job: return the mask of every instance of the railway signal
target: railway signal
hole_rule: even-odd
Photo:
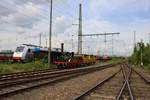
[[[140,45],[141,53],[140,57],[141,61],[141,67],[143,67],[143,41],[142,39]]]

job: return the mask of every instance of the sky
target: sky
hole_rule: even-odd
[[[72,24],[78,24],[79,8],[79,4],[82,3],[83,22],[83,34],[92,34],[112,32],[119,32],[121,35],[113,35],[114,45],[114,55],[118,55],[125,56],[131,55],[133,50],[134,38],[134,31],[136,31],[136,43],[142,40],[146,43],[150,42],[149,41],[149,37],[148,33],[150,33],[150,0],[53,0],[53,10],[52,43],[52,48],[60,48],[60,44],[63,43],[65,44],[65,51],[73,51],[77,52],[77,44],[78,26]],[[22,43],[39,45],[39,34],[42,34],[42,46],[46,46],[46,41],[48,44],[49,28],[49,0],[1,0],[0,5],[0,50],[6,50],[8,49],[15,50],[16,46],[18,46]],[[104,55],[102,54],[111,55],[112,53],[112,36],[107,36],[106,47],[104,41],[104,36],[94,36],[92,37],[83,37],[83,53],[93,54],[97,54]]]

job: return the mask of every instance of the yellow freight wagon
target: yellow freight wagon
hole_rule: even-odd
[[[97,63],[96,62],[96,57],[92,55],[77,55],[81,60],[82,61],[82,65],[89,65]]]

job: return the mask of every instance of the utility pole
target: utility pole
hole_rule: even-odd
[[[106,32],[104,36],[105,36],[105,41],[104,39],[105,45],[105,54],[104,55],[108,54],[107,53],[106,43],[107,41],[106,36]]]
[[[136,45],[136,31],[134,31],[134,48]]]
[[[79,24],[78,37],[78,54],[82,54],[82,4],[79,4]]]
[[[112,57],[114,54],[114,44],[113,33],[112,36]]]
[[[46,44],[45,44],[47,48],[47,38],[45,41]]]
[[[51,61],[51,44],[52,30],[52,17],[53,11],[52,13],[53,9],[52,10],[53,6],[53,0],[49,0],[50,6],[50,20],[49,33],[49,42],[48,55],[48,67],[50,67]]]
[[[98,50],[97,53],[97,55],[100,55],[100,50]]]
[[[88,53],[90,56],[90,47],[88,45]]]
[[[73,40],[74,35],[72,35],[72,52],[74,52],[74,38]]]
[[[40,32],[39,37],[39,46],[41,46],[41,38],[42,34]]]

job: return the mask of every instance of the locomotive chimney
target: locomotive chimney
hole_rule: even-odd
[[[61,52],[64,52],[64,43],[61,43]]]

